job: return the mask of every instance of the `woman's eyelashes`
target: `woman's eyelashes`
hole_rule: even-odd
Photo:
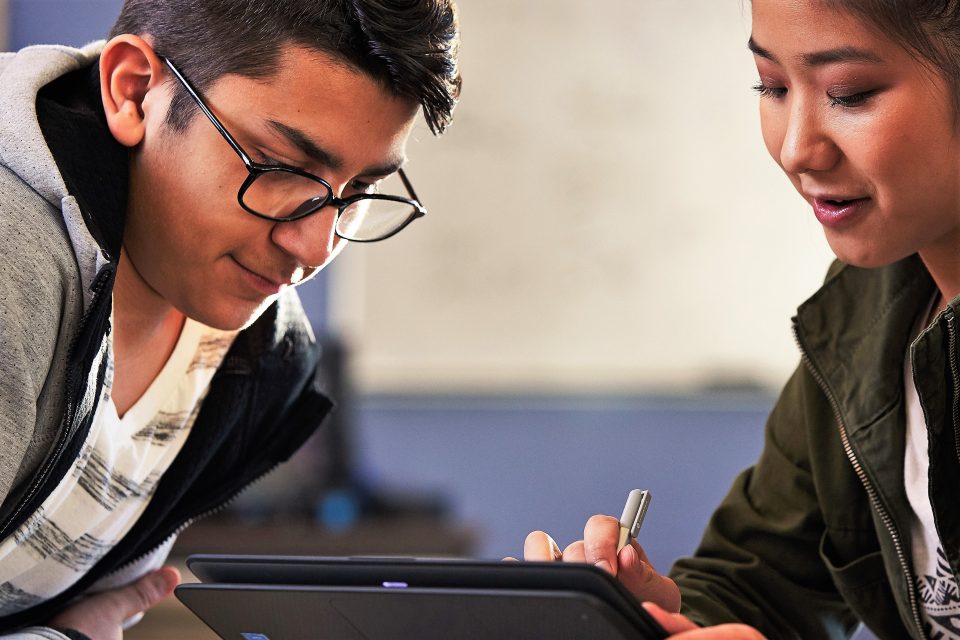
[[[868,90],[859,92],[844,94],[846,95],[832,95],[828,92],[828,96],[831,106],[839,106],[848,108],[862,106],[868,102],[879,90]]]
[[[762,82],[759,82],[751,88],[755,91],[762,97],[779,99],[786,95],[787,89],[784,87],[776,87],[770,86]]]
[[[862,91],[840,95],[836,95],[829,92],[825,94],[830,106],[838,106],[848,108],[852,108],[862,106],[878,93],[879,89]],[[781,99],[787,95],[787,87],[774,86],[761,82],[751,87],[763,98]]]

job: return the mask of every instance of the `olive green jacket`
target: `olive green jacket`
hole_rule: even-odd
[[[785,387],[766,425],[764,450],[756,464],[741,474],[712,518],[695,556],[678,561],[670,573],[681,589],[684,613],[701,625],[737,621],[753,625],[770,638],[838,638],[853,634],[860,620],[881,638],[923,638],[910,549],[910,508],[903,485],[906,430],[903,375],[905,354],[911,348],[913,373],[930,432],[930,495],[942,545],[955,575],[960,575],[960,368],[958,354],[960,298],[955,299],[910,346],[908,340],[915,321],[932,299],[935,285],[919,259],[914,256],[880,269],[864,269],[834,264],[823,287],[799,309],[793,325],[804,360]]]

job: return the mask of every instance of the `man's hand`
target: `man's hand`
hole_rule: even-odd
[[[611,516],[595,515],[588,520],[584,530],[584,539],[570,544],[561,552],[551,537],[542,531],[529,533],[524,544],[524,559],[530,561],[547,561],[558,560],[589,563],[610,572],[642,602],[650,601],[671,612],[677,612],[680,608],[680,593],[675,583],[667,577],[659,575],[650,563],[644,551],[636,541],[632,541],[617,554],[616,549],[619,538],[619,521]]]
[[[136,581],[122,588],[104,592],[84,598],[63,611],[47,623],[49,627],[74,629],[84,634],[93,640],[122,640],[123,634],[121,625],[130,618],[152,607],[169,595],[180,581],[180,575],[177,569],[166,566],[140,578]]]
[[[700,628],[680,613],[670,613],[650,602],[646,602],[644,607],[670,635],[670,639],[679,640],[764,640],[764,636],[754,629],[745,625],[737,624],[729,624]]]

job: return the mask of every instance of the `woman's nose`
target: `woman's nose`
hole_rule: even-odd
[[[835,142],[831,139],[821,119],[822,115],[809,100],[795,100],[789,108],[779,155],[780,164],[787,173],[800,174],[815,171],[826,171],[834,167],[839,160],[841,153]]]

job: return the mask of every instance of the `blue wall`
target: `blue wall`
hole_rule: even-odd
[[[582,526],[590,515],[601,512],[618,516],[630,488],[650,488],[654,498],[640,537],[656,567],[665,572],[676,557],[691,553],[713,508],[725,494],[735,474],[755,460],[762,444],[762,426],[773,399],[761,396],[706,396],[697,398],[487,398],[397,398],[367,399],[360,403],[356,436],[362,473],[370,482],[396,488],[440,491],[449,498],[457,521],[476,527],[480,539],[479,556],[494,558],[520,554],[525,533],[537,529],[548,530],[562,547],[582,536]]]
[[[33,44],[62,44],[79,46],[91,41],[104,38],[118,14],[122,4],[122,0],[9,0],[10,34],[10,49],[14,50]]]

